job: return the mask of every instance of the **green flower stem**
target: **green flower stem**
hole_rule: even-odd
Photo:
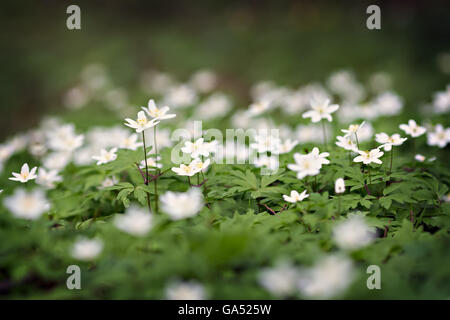
[[[339,193],[338,198],[338,215],[342,214],[341,213],[341,196]]]
[[[187,176],[189,185],[191,187],[192,186],[191,181],[189,176]]]
[[[357,145],[358,150],[360,150],[359,146],[359,142],[357,134],[357,132],[355,132],[356,143]]]
[[[370,165],[368,165],[368,169],[369,183],[369,187],[371,184],[371,174]]]
[[[149,175],[148,173],[147,154],[146,148],[145,135],[143,130],[142,132],[143,141],[144,155],[145,167],[146,171],[146,175],[144,181],[145,185],[148,185],[148,179]],[[150,213],[151,213],[151,204],[150,195],[151,194],[147,193],[147,202]]]
[[[392,171],[393,159],[393,152],[394,148],[392,146],[391,150],[390,165],[389,173],[393,172]]]
[[[327,142],[326,129],[324,120],[323,119],[321,120],[322,124],[323,136],[323,140],[325,148],[326,149],[328,149]]]
[[[157,128],[155,124],[154,129],[154,140],[155,158],[155,165],[157,173],[158,176],[160,172],[160,171],[158,167],[157,166],[157,159],[158,155],[157,142]],[[155,213],[159,212],[158,211],[158,203],[159,201],[157,181],[158,179],[157,177],[154,181],[155,193]]]

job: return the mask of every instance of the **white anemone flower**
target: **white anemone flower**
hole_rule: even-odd
[[[305,190],[301,193],[299,194],[296,190],[292,190],[289,196],[287,195],[283,195],[283,199],[287,202],[294,203],[302,201],[308,197],[309,197],[309,194],[307,194],[307,190]]]
[[[39,167],[38,175],[36,181],[37,184],[41,185],[46,188],[54,188],[56,182],[62,182],[62,178],[59,174],[58,176],[58,171],[53,169],[48,171],[45,169],[41,167],[40,169]]]
[[[378,147],[369,151],[357,151],[360,155],[354,158],[353,162],[362,162],[365,164],[375,163],[378,164],[382,164],[382,162],[379,158],[383,156],[384,152],[380,151]]]
[[[193,160],[189,165],[199,172],[205,172],[209,166],[211,161],[209,160],[211,159],[207,159],[203,162],[200,158],[197,158]]]
[[[138,141],[138,135],[135,133],[134,133],[129,136],[125,136],[121,138],[121,140],[119,144],[119,148],[123,149],[136,150],[143,145],[143,143]]]
[[[257,150],[258,153],[274,152],[278,149],[281,142],[279,138],[275,136],[266,133],[264,134],[259,134],[254,137],[255,142],[250,144],[250,148]]]
[[[29,166],[26,162],[21,168],[21,172],[19,173],[12,172],[13,177],[10,177],[9,180],[16,181],[20,181],[18,182],[24,183],[30,180],[36,179],[37,177],[36,173],[37,167],[32,168],[30,172]]]
[[[337,178],[335,182],[335,192],[336,194],[340,194],[345,192],[345,182],[343,178]]]
[[[49,209],[49,203],[46,198],[45,194],[42,190],[36,189],[32,191],[28,192],[23,188],[19,188],[15,190],[13,195],[8,197],[4,199],[4,206],[16,217],[30,220],[34,220],[38,219],[41,215]]]
[[[310,104],[312,110],[306,111],[308,112],[303,113],[302,117],[305,118],[311,118],[311,121],[314,123],[321,121],[322,119],[326,119],[330,122],[332,121],[332,117],[331,114],[339,109],[339,105],[335,104],[331,105],[329,105],[330,101],[329,99],[312,99]]]
[[[157,120],[161,120],[170,119],[176,117],[176,114],[168,114],[169,109],[171,109],[167,106],[165,106],[159,109],[156,105],[153,99],[150,99],[148,103],[148,107],[142,107],[142,111],[143,110],[152,118],[157,118]]]
[[[426,158],[426,157],[420,154],[416,154],[415,156],[415,160],[419,162],[424,162]]]
[[[114,221],[114,225],[119,229],[131,235],[138,236],[143,236],[148,233],[152,226],[152,215],[148,211],[143,208],[136,206],[132,205],[126,210],[125,214],[119,214],[115,216]]]
[[[343,221],[338,223],[333,229],[333,238],[338,247],[345,250],[355,250],[361,248],[369,244],[374,241],[375,235],[374,230],[368,226],[363,217],[357,215],[353,215],[347,219]]]
[[[147,119],[147,118],[144,111],[139,111],[137,115],[137,119],[136,121],[129,118],[124,119],[128,122],[125,125],[136,130],[137,133],[140,133],[149,128],[153,127],[159,123],[159,119],[158,118],[150,119],[152,120]]]
[[[324,164],[328,164],[331,162],[325,158],[329,156],[329,153],[327,152],[320,153],[319,149],[316,147],[314,147],[312,151],[308,154],[310,155],[315,159],[322,165]]]
[[[437,146],[440,148],[444,148],[450,140],[450,128],[446,128],[445,130],[441,124],[437,124],[434,129],[434,131],[428,133],[427,137],[427,141],[428,145],[433,146]]]
[[[157,162],[161,160],[161,157],[157,155],[156,159],[152,157],[148,157],[147,160],[147,166],[149,170],[154,170],[157,168],[162,168],[163,164]],[[140,168],[142,169],[146,168],[146,161],[144,160],[143,159],[140,163]]]
[[[197,167],[190,164],[189,165],[181,164],[180,167],[172,167],[171,170],[180,176],[186,176],[190,177],[195,175],[195,174],[199,172],[199,170],[197,170]]]
[[[91,158],[97,161],[97,165],[105,164],[114,161],[117,157],[117,153],[116,155],[117,149],[118,148],[111,148],[108,152],[106,149],[102,149],[99,156],[94,156]]]
[[[336,136],[337,140],[336,145],[347,150],[355,152],[358,152],[358,149],[356,144],[352,139],[351,137]]]
[[[403,144],[403,142],[407,140],[407,138],[403,138],[398,134],[394,134],[390,136],[385,133],[378,133],[380,134],[376,134],[376,141],[381,144],[383,144],[379,147],[383,147],[385,151],[390,151],[392,148],[392,146],[398,146]]]
[[[172,220],[178,220],[195,216],[199,213],[203,206],[203,197],[201,191],[198,189],[190,189],[189,191],[182,193],[168,191],[160,197],[160,199],[162,206],[162,210],[169,215]]]
[[[85,261],[90,261],[95,259],[101,252],[103,248],[103,242],[98,239],[92,239],[82,238],[77,240],[74,245],[72,249],[72,257],[78,260]]]
[[[275,154],[285,154],[290,152],[298,145],[299,141],[297,140],[286,139],[284,142],[280,142],[278,145],[278,146],[274,151]]]
[[[248,115],[252,116],[256,116],[261,114],[265,112],[270,109],[271,105],[270,101],[268,100],[263,100],[265,101],[256,102],[251,104],[249,107],[248,112],[247,110]]]
[[[295,153],[294,156],[295,164],[287,164],[288,169],[292,170],[297,172],[297,178],[302,179],[307,176],[314,176],[320,173],[321,165],[321,161],[312,155],[311,154],[303,155],[299,153]]]
[[[344,137],[353,136],[351,135],[357,134],[359,129],[363,127],[365,123],[365,121],[363,121],[360,125],[356,124],[351,124],[348,129],[342,129],[341,131],[345,133]]]
[[[120,181],[114,176],[110,177],[108,177],[104,179],[99,188],[99,189],[103,189],[106,188],[111,187],[117,184]]]
[[[297,284],[301,294],[306,297],[317,299],[329,299],[344,292],[350,285],[353,281],[355,277],[353,263],[349,258],[335,254],[323,258],[312,267],[302,271],[300,273]]]
[[[201,156],[205,156],[205,157],[209,156],[210,150],[210,149],[207,143],[205,143],[203,138],[200,138],[195,141],[196,142],[186,141],[184,147],[181,148],[181,151],[184,153],[190,154],[193,159],[197,158]]]
[[[426,128],[418,125],[417,124],[415,120],[410,119],[408,122],[408,124],[400,124],[399,127],[402,130],[407,134],[413,137],[414,138],[418,137],[422,135],[426,132]]]
[[[298,270],[294,266],[287,262],[282,262],[273,267],[263,269],[260,273],[258,279],[261,286],[273,295],[277,297],[282,298],[288,297],[294,294],[296,290],[296,282],[298,275]]]

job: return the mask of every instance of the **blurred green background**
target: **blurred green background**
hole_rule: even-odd
[[[205,0],[183,1],[2,1],[0,14],[2,49],[0,53],[2,64],[0,83],[1,112],[0,135],[2,139],[35,125],[47,113],[64,113],[60,96],[75,82],[82,68],[91,63],[100,63],[105,65],[115,84],[130,91],[130,102],[140,106],[143,102],[132,93],[138,89],[139,78],[144,70],[151,68],[170,73],[182,80],[200,68],[209,68],[219,73],[221,89],[235,93],[243,108],[247,106],[249,87],[257,81],[270,79],[280,84],[301,85],[313,81],[324,81],[330,73],[343,68],[353,70],[363,83],[372,72],[383,71],[392,74],[395,90],[406,99],[406,108],[413,111],[422,104],[429,102],[433,92],[444,89],[450,78],[438,69],[437,55],[450,51],[449,1],[369,1],[211,1]],[[376,3],[381,6],[382,30],[368,30],[366,26],[366,6]],[[71,30],[66,29],[66,7],[74,3],[81,7],[82,30]]]

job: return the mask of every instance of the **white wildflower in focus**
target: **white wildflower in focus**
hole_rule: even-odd
[[[267,168],[270,172],[274,172],[278,170],[279,166],[279,161],[278,157],[273,156],[269,156],[265,154],[260,154],[258,157],[253,160],[253,165],[258,168]]]
[[[326,119],[330,122],[332,121],[332,117],[331,114],[339,109],[339,107],[337,104],[329,105],[330,101],[329,99],[312,99],[310,103],[311,107],[312,110],[303,113],[302,117],[305,118],[311,118],[311,121],[314,123],[321,121],[322,119]]]
[[[215,73],[213,71],[209,70],[199,70],[199,71],[192,75],[189,84],[199,92],[202,93],[207,93],[211,91],[216,87],[217,83],[217,77]]]
[[[287,139],[283,142],[280,142],[275,150],[272,151],[276,154],[285,154],[291,152],[299,142],[296,140]]]
[[[250,116],[255,116],[260,115],[270,109],[271,105],[269,101],[267,100],[262,101],[253,103],[250,105],[248,110],[247,113]]]
[[[450,128],[446,128],[445,130],[441,124],[437,124],[434,129],[434,131],[429,131],[427,135],[427,141],[428,145],[433,146],[437,146],[441,148],[444,148],[450,141]]]
[[[303,155],[299,153],[294,153],[295,164],[288,164],[287,167],[289,169],[297,172],[297,178],[302,179],[307,176],[314,176],[320,173],[320,170],[322,165],[321,163],[322,161],[311,154]]]
[[[296,289],[296,284],[298,273],[297,269],[289,263],[281,263],[271,268],[263,269],[260,273],[258,277],[259,282],[261,286],[273,295],[279,298],[285,298],[291,296],[295,293]]]
[[[250,144],[250,148],[257,150],[258,153],[275,152],[278,148],[281,142],[278,136],[270,135],[266,133],[262,134],[259,134],[254,137],[255,142]]]
[[[137,119],[136,121],[129,118],[124,119],[128,122],[125,125],[136,130],[137,133],[140,133],[145,130],[149,128],[153,127],[159,123],[159,119],[158,118],[150,119],[152,120],[147,119],[147,118],[144,111],[139,111],[137,115]]]
[[[390,151],[392,148],[392,146],[398,146],[403,144],[403,142],[407,140],[407,138],[403,138],[398,134],[394,134],[390,136],[385,133],[378,133],[380,134],[376,134],[376,141],[381,144],[380,148],[383,147],[385,151]]]
[[[19,188],[15,190],[13,195],[5,198],[3,203],[6,208],[15,216],[19,218],[27,219],[32,220],[38,219],[43,213],[49,209],[49,204],[43,191],[38,189],[28,192],[23,188]]]
[[[333,229],[333,238],[338,247],[345,250],[355,250],[366,246],[374,241],[375,237],[375,233],[374,229],[369,227],[362,216],[356,215],[351,215],[349,218],[341,222],[338,222]]]
[[[106,149],[102,149],[99,156],[93,156],[92,158],[97,161],[97,165],[105,164],[114,161],[117,157],[116,151],[117,153],[117,148],[111,148],[108,152]]]
[[[117,184],[120,181],[114,176],[110,177],[108,177],[103,180],[99,188],[99,189],[103,189],[106,188],[111,187]]]
[[[358,130],[364,126],[365,122],[364,120],[360,125],[356,124],[351,124],[348,129],[342,129],[341,131],[345,133],[344,137],[347,137],[358,134]]]
[[[347,150],[355,152],[358,152],[358,149],[356,144],[352,139],[351,137],[336,136],[337,140],[336,145]]]
[[[434,112],[439,114],[441,113],[445,113],[449,111],[450,111],[450,85],[447,85],[446,90],[435,94],[433,102],[433,108]]]
[[[53,188],[55,187],[55,183],[60,182],[62,181],[62,177],[59,175],[57,170],[47,170],[41,167],[38,172],[38,177],[37,175],[36,183],[46,188]]]
[[[198,172],[205,172],[209,166],[211,161],[209,160],[211,159],[207,159],[203,162],[200,158],[196,158],[188,165]]]
[[[171,170],[180,176],[186,176],[190,177],[195,175],[195,174],[199,172],[199,170],[197,170],[197,167],[190,164],[189,165],[181,164],[180,167],[172,167]]]
[[[189,141],[186,141],[184,147],[181,148],[181,151],[184,153],[190,154],[193,159],[197,158],[201,156],[205,156],[205,157],[209,156],[210,151],[208,147],[207,143],[205,143],[203,138],[200,138],[193,142]]]
[[[103,242],[98,239],[93,239],[81,238],[76,241],[72,249],[72,257],[78,260],[85,261],[90,261],[95,259],[101,252],[103,248]]]
[[[171,87],[165,95],[164,100],[165,104],[173,106],[175,108],[183,108],[194,105],[197,101],[197,94],[195,90],[191,87],[187,85],[182,84],[177,86]]]
[[[383,156],[384,152],[380,151],[378,147],[369,151],[357,151],[360,155],[354,158],[353,162],[362,162],[365,164],[375,163],[378,164],[382,164],[382,162],[379,158]]]
[[[121,139],[119,143],[119,148],[123,149],[136,150],[143,145],[143,143],[138,141],[138,135],[135,133],[128,136],[126,136]]]
[[[401,112],[401,111],[403,107],[403,102],[401,98],[399,96],[392,92],[386,92],[376,97],[374,102],[374,106],[379,114],[382,115],[395,115]]]
[[[30,180],[36,179],[37,177],[36,173],[37,167],[32,168],[30,172],[29,166],[26,162],[21,168],[21,172],[19,173],[12,172],[13,177],[10,177],[9,180],[16,181],[20,181],[18,182],[24,183]]]
[[[415,156],[415,160],[419,162],[424,162],[426,158],[426,157],[420,154],[416,154]]]
[[[206,120],[223,117],[230,111],[231,107],[231,103],[229,99],[225,94],[219,93],[215,93],[210,96],[198,106],[195,112],[195,119]]]
[[[408,124],[400,124],[399,127],[402,130],[407,134],[412,136],[414,138],[418,137],[425,133],[427,128],[419,126],[415,121],[415,120],[410,120],[409,119]]]
[[[49,154],[42,160],[43,164],[44,167],[51,170],[55,170],[60,171],[64,169],[71,160],[71,153],[65,152],[55,152]]]
[[[193,281],[185,282],[175,281],[168,285],[165,291],[166,299],[169,300],[206,300],[206,293],[204,287],[200,283]]]
[[[150,99],[148,103],[148,107],[142,107],[142,110],[146,112],[151,118],[157,118],[157,120],[163,120],[170,119],[176,117],[176,114],[168,114],[169,109],[171,109],[167,106],[160,108],[157,107],[153,99]]]
[[[325,158],[329,156],[329,153],[327,152],[320,153],[319,149],[316,147],[314,147],[312,151],[307,155],[309,155],[319,162],[321,166],[324,164],[328,164],[331,162]]]
[[[67,152],[71,152],[78,148],[82,146],[84,139],[84,135],[76,135],[74,125],[70,124],[66,124],[58,127],[46,133],[47,137],[47,141],[49,148],[56,151]]]
[[[287,202],[294,203],[302,201],[306,198],[309,197],[309,194],[307,194],[307,190],[306,189],[301,193],[300,194],[295,190],[293,190],[291,191],[289,196],[287,195],[283,195],[283,199]]]
[[[340,194],[345,192],[345,182],[343,178],[337,178],[335,182],[335,192],[336,194]]]
[[[297,284],[301,294],[307,298],[322,299],[329,299],[343,293],[350,285],[354,278],[354,269],[352,261],[345,257],[337,255],[329,255],[319,261],[311,268],[300,271],[299,279]]]
[[[192,217],[199,213],[203,206],[203,197],[201,191],[198,189],[191,189],[184,193],[180,193],[168,191],[160,197],[160,199],[162,206],[162,210],[168,214],[172,220],[178,220],[186,218]]]
[[[148,233],[152,226],[152,216],[146,209],[136,206],[132,205],[126,210],[125,214],[119,214],[115,216],[114,221],[114,225],[119,229],[131,235],[138,236],[143,236]]]
[[[149,170],[154,170],[157,168],[162,168],[162,164],[157,162],[161,160],[161,157],[157,155],[156,159],[153,157],[149,157],[146,159],[147,161],[147,166]],[[143,160],[140,163],[140,168],[142,169],[146,168],[146,164],[145,160]]]

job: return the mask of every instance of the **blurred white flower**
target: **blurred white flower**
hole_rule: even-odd
[[[338,247],[345,250],[355,250],[363,247],[371,243],[375,239],[375,234],[374,230],[367,225],[363,217],[357,215],[353,215],[345,220],[336,224],[336,225],[333,229],[333,238]]]
[[[116,151],[117,153],[117,148],[111,148],[108,152],[106,149],[102,149],[99,156],[93,156],[92,158],[97,161],[97,165],[105,164],[114,161],[117,157]]]
[[[166,299],[169,300],[206,300],[206,293],[204,287],[200,283],[193,281],[185,282],[175,281],[168,285],[165,291]]]
[[[117,184],[120,181],[114,176],[110,177],[105,178],[101,184],[99,188],[99,189],[103,189],[109,187],[111,187]]]
[[[71,160],[71,153],[67,152],[54,152],[49,154],[42,160],[43,162],[43,166],[48,169],[52,170],[53,169],[59,171],[63,170],[66,166]],[[75,154],[79,153],[77,151]]]
[[[114,225],[119,229],[129,234],[136,236],[143,236],[147,234],[151,228],[153,219],[151,214],[145,209],[134,205],[132,205],[126,209],[125,214],[117,214],[114,219]]]
[[[25,219],[34,220],[39,218],[43,213],[49,209],[49,204],[46,197],[44,192],[38,189],[28,192],[21,188],[17,188],[12,196],[6,197],[4,200],[4,206],[16,216],[16,217]]]
[[[248,110],[247,113],[250,116],[256,116],[261,114],[265,112],[270,109],[271,106],[270,101],[266,100],[263,101],[255,102],[250,105]]]
[[[10,177],[9,180],[16,181],[20,181],[18,182],[24,183],[30,180],[36,179],[37,177],[36,173],[37,167],[32,168],[30,172],[29,166],[26,162],[21,168],[21,172],[19,173],[12,172],[13,177]]]
[[[73,124],[64,124],[46,133],[49,148],[56,151],[67,152],[71,152],[78,148],[82,146],[84,139],[84,135],[76,135],[75,128]]]
[[[162,165],[163,164],[156,162],[161,160],[161,156],[157,156],[156,159],[153,157],[147,157],[147,166],[149,170],[154,170],[157,168],[162,168]],[[146,164],[144,159],[140,163],[140,168],[142,169],[146,168]]]
[[[162,150],[163,148],[170,147],[173,145],[173,141],[171,139],[171,130],[167,128],[158,128],[158,131],[156,137],[156,141],[158,146],[158,150]],[[149,141],[153,142],[154,140],[154,131],[152,130],[145,130],[144,133],[146,141]]]
[[[445,113],[449,111],[450,109],[450,85],[447,85],[446,89],[445,91],[437,92],[434,97],[433,104],[433,109],[435,113]]]
[[[356,124],[351,124],[348,129],[342,129],[341,131],[345,133],[344,137],[348,137],[357,134],[359,129],[363,127],[365,123],[365,121],[363,121],[360,125]]]
[[[72,257],[78,260],[85,261],[90,261],[96,258],[101,252],[103,248],[103,242],[98,239],[94,239],[80,238],[74,243],[72,250]]]
[[[203,197],[201,191],[198,189],[191,189],[184,193],[180,193],[168,191],[160,197],[160,199],[162,206],[162,210],[168,214],[172,220],[178,220],[195,216],[202,209],[203,205]]]
[[[401,98],[399,96],[392,92],[385,92],[376,97],[375,101],[374,102],[374,106],[379,114],[382,115],[395,115],[401,112],[401,111],[403,107],[403,102]]]
[[[156,118],[149,120],[147,118],[144,111],[139,111],[137,116],[137,120],[135,121],[129,118],[124,119],[128,122],[125,125],[132,128],[136,130],[137,134],[149,128],[153,127],[159,123],[159,119],[157,118]]]
[[[303,296],[310,298],[323,299],[328,299],[344,292],[352,282],[354,278],[354,270],[352,261],[345,257],[334,254],[327,256],[316,263],[313,267],[300,271],[300,274],[298,282],[298,288]]]
[[[437,124],[434,129],[434,131],[429,131],[427,137],[427,141],[428,145],[433,146],[437,146],[441,148],[444,148],[450,141],[450,128],[446,128],[445,130],[441,124]]]
[[[231,103],[228,97],[221,93],[215,93],[210,96],[204,101],[196,108],[194,118],[197,119],[206,120],[223,117],[228,113],[231,108]]]
[[[276,149],[272,151],[276,154],[285,154],[291,152],[299,142],[296,140],[287,139],[283,142],[280,142],[276,148]]]
[[[394,134],[390,136],[385,133],[378,133],[380,134],[376,134],[376,141],[381,144],[380,148],[382,147],[386,151],[390,151],[392,148],[392,146],[398,146],[403,144],[403,142],[407,140],[407,138],[403,138],[398,134]]]
[[[166,94],[165,93],[164,100],[165,104],[173,106],[175,108],[184,108],[193,105],[197,102],[197,94],[195,90],[191,87],[187,85],[183,84],[182,85],[178,85],[170,88]]]
[[[53,169],[48,171],[45,169],[41,167],[38,172],[38,177],[37,175],[36,183],[46,188],[54,188],[56,182],[60,182],[62,181],[62,177],[58,175],[58,171]]]
[[[215,73],[213,71],[204,69],[206,70],[200,70],[193,74],[189,82],[191,86],[201,93],[207,93],[211,91],[216,87],[217,83],[217,77]]]
[[[373,163],[382,164],[382,162],[379,158],[385,153],[376,148],[369,151],[357,151],[360,155],[354,158],[353,162],[362,162],[365,164],[369,164],[373,162]]]
[[[337,178],[335,182],[335,193],[337,194],[344,193],[345,191],[345,182],[343,178]]]
[[[420,136],[426,132],[426,128],[420,126],[412,119],[408,121],[408,124],[400,124],[399,127],[402,130],[407,134],[410,135],[415,138]]]
[[[288,297],[294,294],[296,290],[296,284],[298,273],[297,269],[289,263],[285,262],[277,265],[271,268],[267,268],[262,270],[259,275],[258,278],[260,285],[273,295],[279,298],[283,298]]]
[[[321,166],[324,164],[328,164],[331,162],[325,158],[329,156],[329,153],[327,152],[320,153],[319,149],[316,147],[314,147],[312,151],[307,155],[309,155],[319,162]]]
[[[138,141],[138,135],[135,133],[134,133],[129,136],[125,136],[120,140],[119,144],[119,148],[123,149],[136,150],[143,145],[143,143]]]
[[[322,119],[326,119],[330,122],[332,121],[332,117],[331,114],[340,108],[337,104],[329,105],[330,101],[329,99],[312,99],[310,103],[312,110],[303,113],[302,117],[305,118],[311,118],[311,121],[314,123],[321,121]]]
[[[291,191],[289,196],[287,195],[283,195],[283,199],[287,202],[294,203],[302,201],[306,198],[309,197],[309,194],[307,194],[307,190],[306,189],[300,194],[295,190],[293,190]]]
[[[267,133],[262,133],[264,134],[258,134],[254,136],[254,140],[255,142],[250,144],[250,148],[257,150],[258,153],[273,152],[274,152],[278,149],[281,142],[278,136],[271,135]]]
[[[62,101],[63,99],[63,104],[66,108],[74,110],[79,109],[86,105],[90,98],[90,95],[87,89],[82,86],[79,86],[71,88],[64,94]]]
[[[279,161],[278,157],[274,156],[273,155],[269,156],[265,154],[260,154],[257,158],[253,159],[253,165],[258,168],[266,168],[271,172],[275,172],[279,167]]]
[[[207,159],[203,162],[200,158],[196,158],[188,165],[192,167],[198,172],[201,172],[199,171],[205,172],[209,166],[211,161],[209,160],[211,159]]]
[[[420,154],[416,154],[415,156],[415,160],[420,162],[424,162],[426,158],[426,157]]]

